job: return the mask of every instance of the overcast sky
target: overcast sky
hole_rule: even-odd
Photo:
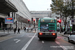
[[[30,11],[39,11],[42,10],[40,11],[50,10],[50,8],[51,0],[23,0],[25,3],[27,7]]]

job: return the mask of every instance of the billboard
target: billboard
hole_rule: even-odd
[[[14,23],[14,19],[12,17],[8,17],[6,18],[5,19],[5,24],[13,24]]]

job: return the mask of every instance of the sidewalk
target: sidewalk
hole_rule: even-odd
[[[9,33],[13,33],[13,30],[9,31],[11,30],[7,31],[9,30],[2,31],[4,30],[0,30],[0,36],[5,36],[11,34]]]
[[[10,31],[6,30],[7,31],[0,30],[0,38],[2,36],[11,35],[9,34],[14,34],[14,31],[12,29],[11,31],[9,30]],[[31,32],[31,30],[27,31],[25,31],[22,29],[21,31],[20,29],[20,33],[24,31],[24,32],[29,33],[35,33],[36,32],[34,28]],[[17,31],[16,32],[17,34]]]
[[[58,32],[59,34],[65,37],[68,37],[70,35],[68,34],[64,34],[64,32],[60,32],[62,33]]]

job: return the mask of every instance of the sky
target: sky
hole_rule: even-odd
[[[46,10],[50,11],[50,8],[51,0],[23,0],[25,3],[27,7],[30,11],[46,11]]]

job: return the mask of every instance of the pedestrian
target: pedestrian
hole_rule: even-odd
[[[31,32],[33,29],[34,28],[31,28]]]
[[[20,28],[18,28],[18,32],[20,35]]]
[[[14,28],[14,35],[16,32],[16,28]]]
[[[26,31],[26,27],[24,27],[24,31]]]
[[[28,27],[26,27],[26,31],[28,32]]]

